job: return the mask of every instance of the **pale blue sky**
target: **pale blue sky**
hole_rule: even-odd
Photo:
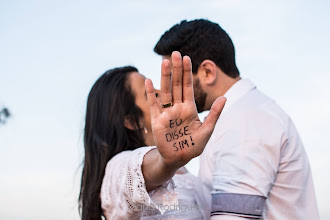
[[[12,111],[12,117],[5,126],[0,126],[0,219],[17,220],[60,220],[78,219],[77,202],[81,171],[78,167],[83,157],[82,133],[87,95],[93,83],[106,70],[117,66],[134,65],[146,76],[152,79],[158,85],[161,58],[153,52],[153,47],[165,30],[184,19],[207,18],[220,24],[231,36],[236,48],[237,62],[242,77],[249,78],[264,92],[278,102],[294,121],[302,138],[311,163],[321,218],[330,220],[330,213],[328,207],[330,203],[330,176],[328,175],[330,166],[330,100],[330,68],[328,64],[330,56],[330,17],[329,13],[330,5],[327,1],[265,1],[258,0],[168,1],[122,1],[113,3],[108,1],[0,1],[0,104],[5,104]],[[197,163],[193,163],[188,166],[193,173],[197,172]]]

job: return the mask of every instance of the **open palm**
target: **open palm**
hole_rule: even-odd
[[[154,88],[150,79],[146,79],[146,88],[148,100],[150,107],[152,128],[154,140],[158,150],[163,160],[166,164],[178,166],[179,167],[184,165],[192,159],[202,153],[214,129],[217,120],[223,108],[226,101],[225,97],[219,97],[213,104],[209,114],[204,123],[199,120],[194,99],[191,60],[187,55],[182,60],[180,52],[173,52],[171,57],[172,59],[172,69],[169,60],[163,60],[161,70],[161,106],[157,101],[155,94]]]

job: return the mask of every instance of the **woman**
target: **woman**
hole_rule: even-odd
[[[106,72],[96,81],[88,97],[84,138],[85,156],[79,201],[82,212],[82,219],[99,219],[104,216],[108,219],[200,219],[207,218],[208,212],[208,201],[202,194],[203,189],[197,178],[189,174],[182,166],[202,152],[213,129],[217,118],[224,104],[224,100],[218,101],[215,108],[210,111],[210,115],[203,125],[198,119],[193,97],[191,69],[189,70],[190,61],[188,57],[182,60],[181,55],[177,52],[172,55],[173,66],[181,66],[181,70],[173,67],[173,79],[171,79],[170,64],[168,60],[163,60],[162,67],[161,103],[166,103],[161,110],[151,80],[147,80],[133,67],[126,67],[113,69]],[[156,146],[158,148],[141,146]]]

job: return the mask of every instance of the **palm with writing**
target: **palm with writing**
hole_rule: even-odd
[[[217,120],[226,102],[226,98],[222,97],[217,98],[213,104],[209,114],[203,124],[198,117],[194,97],[193,86],[191,60],[187,55],[182,60],[180,52],[173,52],[171,57],[172,59],[172,68],[169,60],[164,59],[161,68],[161,98],[162,108],[157,101],[154,88],[150,79],[146,79],[146,88],[148,100],[150,107],[152,128],[154,140],[158,150],[164,163],[172,166],[179,167],[183,166],[193,158],[196,157],[202,153],[214,129]],[[172,102],[173,105],[167,104]]]

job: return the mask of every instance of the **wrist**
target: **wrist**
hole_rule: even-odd
[[[162,170],[168,173],[175,173],[175,172],[186,164],[187,164],[188,160],[187,162],[180,160],[182,161],[174,161],[170,159],[171,160],[164,158],[158,151],[158,163]]]

